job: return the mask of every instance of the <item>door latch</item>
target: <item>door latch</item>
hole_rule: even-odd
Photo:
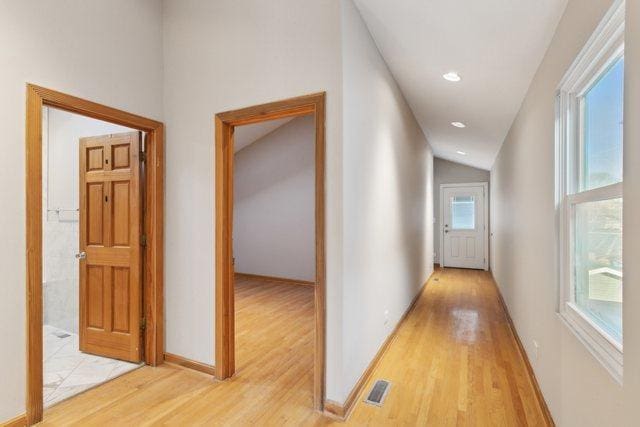
[[[83,251],[75,254],[75,258],[81,260],[86,258],[86,252]]]

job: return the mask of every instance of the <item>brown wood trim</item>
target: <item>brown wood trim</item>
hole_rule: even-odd
[[[32,84],[27,84],[28,90],[31,90],[38,95],[46,106],[53,107],[85,116],[148,132],[152,132],[157,130],[163,126],[163,123],[124,111],[50,89]]]
[[[315,286],[315,282],[308,281],[296,279],[285,278],[274,276],[260,275],[256,274],[235,272],[235,277],[243,279],[264,281],[281,283],[286,284],[294,285],[311,286]]]
[[[314,114],[317,110],[319,104],[324,103],[325,93],[321,92],[259,105],[223,112],[215,115],[224,123],[234,126],[256,123],[288,117],[292,117],[310,114]]]
[[[27,279],[26,354],[27,376],[26,414],[28,425],[34,424],[42,420],[43,408],[43,313],[42,290],[42,164],[42,115],[43,99],[33,86],[27,86],[26,139],[26,219]]]
[[[215,207],[216,230],[215,263],[216,267],[215,300],[216,314],[215,335],[215,351],[216,377],[221,380],[228,378],[235,372],[235,334],[232,254],[231,250],[233,217],[231,211],[233,207],[232,195],[233,175],[231,171],[233,159],[233,141],[232,126],[216,115],[215,122],[216,131],[215,164]]]
[[[344,405],[329,399],[324,401],[324,415],[329,418],[335,419],[339,421],[345,421],[346,417],[345,416],[346,410]]]
[[[346,421],[347,417],[346,414],[353,408],[347,407],[347,402],[344,404],[339,403],[330,399],[326,399],[324,403],[324,411],[325,416],[336,419],[340,421]]]
[[[27,282],[26,286],[27,314],[26,318],[27,370],[26,422],[29,426],[42,420],[43,412],[42,319],[42,128],[42,107],[47,106],[137,129],[147,133],[147,161],[145,165],[146,193],[144,218],[147,244],[144,250],[143,282],[144,310],[146,319],[144,363],[154,366],[162,363],[164,358],[163,281],[163,254],[164,250],[163,229],[164,159],[164,125],[160,122],[32,84],[26,84],[26,234]]]
[[[153,132],[147,132],[146,160],[144,164],[144,178],[145,182],[144,193],[144,227],[146,238],[146,245],[143,254],[143,301],[146,323],[144,345],[145,362],[150,365],[155,366],[163,363],[164,359],[164,217],[164,125],[160,122]]]
[[[536,377],[525,350],[521,341],[502,295],[493,274],[491,276],[500,304],[501,305],[513,336],[517,345],[520,354],[526,366],[529,375],[528,375],[535,392],[536,398],[541,409],[547,425],[550,426],[556,426],[540,388]]]
[[[437,270],[435,270],[425,282],[399,320],[393,330],[388,336],[381,346],[378,351],[356,383],[349,394],[344,404],[330,400],[325,400],[324,405],[324,411],[327,416],[342,420],[346,420],[355,406],[356,400],[367,384],[373,372],[392,343],[401,327],[425,290],[428,284]]]
[[[215,366],[196,361],[177,355],[170,353],[164,352],[164,358],[165,362],[170,363],[194,370],[213,376],[215,376]]]
[[[233,131],[236,126],[287,117],[292,117],[313,114],[315,118],[315,221],[316,244],[315,321],[316,326],[314,360],[314,407],[321,410],[324,402],[325,370],[325,186],[325,93],[323,92],[216,114],[215,119],[215,225],[216,232],[215,259],[216,272],[215,283],[216,312],[215,331],[216,377],[221,380],[228,378],[235,372],[234,308],[232,246],[233,198]]]
[[[13,418],[4,422],[0,423],[0,426],[5,427],[23,427],[27,425],[27,417],[25,413],[21,415]]]

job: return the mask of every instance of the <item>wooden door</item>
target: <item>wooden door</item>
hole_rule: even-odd
[[[141,250],[140,155],[140,132],[134,132],[85,138],[80,139],[80,351],[135,362],[141,361],[141,312]]]

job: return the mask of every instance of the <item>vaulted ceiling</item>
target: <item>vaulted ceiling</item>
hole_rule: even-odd
[[[293,119],[291,116],[286,118],[273,120],[247,125],[239,126],[235,128],[234,135],[234,152],[237,152],[256,141],[279,128]]]
[[[517,113],[531,81],[552,37],[566,5],[567,0],[354,0],[358,7],[383,56],[434,150],[435,156],[489,170]],[[444,79],[443,74],[456,71],[462,80],[454,83]],[[466,128],[455,128],[451,122],[463,122]]]

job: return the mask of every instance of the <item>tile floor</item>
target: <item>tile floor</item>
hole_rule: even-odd
[[[43,394],[45,408],[81,392],[114,378],[139,367],[141,365],[83,353],[79,351],[79,336],[75,334],[45,324],[43,328],[44,340],[44,390]]]

